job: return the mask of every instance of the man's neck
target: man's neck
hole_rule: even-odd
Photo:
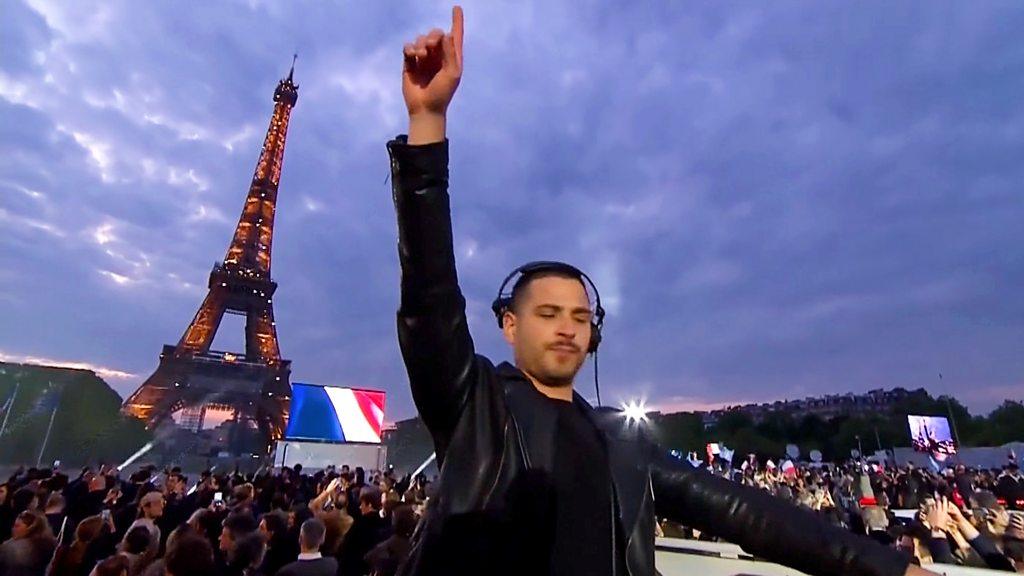
[[[547,397],[553,399],[568,402],[572,402],[573,398],[573,388],[572,384],[565,386],[551,386],[545,384],[526,371],[520,368],[520,370],[530,381],[537,390]]]

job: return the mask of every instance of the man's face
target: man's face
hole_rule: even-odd
[[[23,521],[20,517],[15,519],[12,528],[12,537],[17,538],[24,538],[28,534],[29,530],[29,525]]]
[[[897,550],[901,551],[913,556],[915,552],[915,548],[913,538],[907,535],[903,535],[896,541],[895,546]]]
[[[585,359],[591,332],[591,310],[585,289],[579,280],[554,276],[534,278],[524,289],[516,305],[516,311],[505,313],[503,332],[506,340],[513,346],[516,366],[543,384],[549,386],[570,386]]]
[[[371,514],[374,510],[372,505],[366,502],[360,502],[359,509],[362,515]]]
[[[223,527],[219,539],[219,548],[222,552],[227,553],[231,552],[234,546],[234,539],[230,530],[227,527]]]
[[[148,517],[153,519],[160,518],[163,514],[165,502],[163,497],[152,500],[147,507],[146,510]]]
[[[259,530],[260,534],[264,536],[265,538],[269,539],[271,535],[266,523],[265,520],[261,520],[259,524]]]

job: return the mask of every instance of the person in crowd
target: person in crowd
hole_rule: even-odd
[[[396,576],[399,567],[406,561],[411,549],[411,538],[418,521],[411,505],[401,504],[394,508],[391,515],[392,535],[386,540],[377,545],[366,555],[365,559],[370,568],[370,576]]]
[[[359,499],[363,489],[366,485],[365,478],[365,469],[357,466],[354,471],[353,476],[353,480],[348,487],[348,512],[351,517],[356,518],[359,516]]]
[[[11,528],[15,515],[12,505],[11,498],[11,486],[5,482],[0,484],[0,544],[10,538]]]
[[[142,572],[143,576],[163,576],[166,570],[166,558],[170,555],[173,548],[177,546],[182,539],[192,536],[200,536],[188,523],[182,523],[169,532],[166,542],[165,551],[163,555],[152,562]]]
[[[1008,528],[1005,533],[1003,539],[1003,551],[1007,557],[1013,564],[1017,573],[1024,573],[1024,513],[1017,513],[1012,515]]]
[[[205,508],[198,508],[190,514],[186,522],[197,534],[206,535],[206,527],[210,522],[211,512]]]
[[[54,576],[87,576],[93,566],[86,566],[86,553],[91,543],[99,536],[103,523],[103,518],[97,515],[84,518],[74,529],[74,539],[69,543],[60,543],[52,561],[50,573]]]
[[[351,528],[342,542],[338,554],[338,562],[341,572],[345,576],[364,576],[368,574],[369,567],[365,559],[366,554],[378,543],[382,540],[383,519],[380,514],[380,496],[369,493],[365,493],[359,497],[359,515],[355,518]]]
[[[196,507],[195,500],[199,497],[195,493],[188,495],[188,478],[181,474],[180,469],[176,468],[169,471],[166,477],[163,489],[164,501],[163,511],[161,515],[155,522],[160,531],[161,537],[161,545],[165,545],[170,533],[180,525],[188,520],[192,510]]]
[[[129,576],[130,562],[129,558],[121,554],[117,554],[109,557],[96,564],[95,568],[91,571],[90,576]]]
[[[248,537],[254,533],[258,535],[258,522],[249,514],[243,512],[230,514],[224,519],[218,542],[221,558],[221,572],[225,574],[240,575],[252,570],[251,561],[252,563],[253,544]],[[238,550],[239,544],[245,542],[244,549]],[[259,555],[262,562],[262,550]]]
[[[45,516],[33,510],[26,509],[20,512],[15,518],[11,531],[12,537],[0,546],[0,575],[9,576],[25,576],[42,574],[51,560],[56,546],[56,542]]]
[[[60,535],[63,527],[66,516],[65,511],[65,499],[62,493],[55,491],[47,497],[44,509],[44,514],[51,528],[52,533],[56,536]]]
[[[296,560],[286,565],[278,572],[279,576],[334,576],[338,574],[338,563],[335,558],[322,555],[321,548],[324,542],[326,531],[326,527],[320,519],[312,518],[302,523],[300,530],[300,552]],[[340,572],[344,575],[348,573]]]
[[[232,499],[233,503],[230,509],[230,513],[235,514],[243,513],[253,515],[253,510],[255,490],[251,483],[245,483],[234,488]]]
[[[12,511],[15,517],[25,511],[35,511],[38,506],[38,498],[37,493],[34,487],[29,485],[25,485],[16,490],[13,495],[11,505]]]
[[[353,524],[354,520],[347,512],[347,492],[341,487],[341,478],[339,477],[330,481],[319,495],[309,503],[309,507],[316,517],[322,521],[326,528],[325,538],[321,551],[324,555],[333,556],[337,554],[338,548],[342,540]]]
[[[216,573],[212,547],[208,539],[197,534],[189,533],[181,537],[172,547],[169,543],[164,561],[164,568],[166,576],[212,576]]]
[[[119,546],[119,553],[129,560],[129,576],[135,576],[141,573],[155,558],[155,553],[151,547],[153,535],[147,527],[142,525],[138,525],[128,530]]]
[[[264,576],[273,576],[285,565],[291,562],[298,552],[291,544],[288,537],[287,516],[279,511],[273,511],[261,515],[258,529],[266,543],[266,551],[260,571]]]
[[[1002,499],[1011,507],[1024,510],[1024,475],[1021,474],[1019,467],[1016,461],[1011,461],[1005,466],[1003,471],[996,480],[994,491],[997,496]]]
[[[263,576],[259,569],[263,562],[266,549],[266,544],[264,538],[257,530],[248,533],[236,539],[232,548],[226,558],[226,569],[221,573],[227,576]]]
[[[317,552],[340,565],[352,562],[360,549],[363,566],[348,569],[354,574],[391,575],[406,561],[413,544],[412,536],[427,497],[417,491],[430,484],[409,474],[395,482],[392,470],[363,470],[364,484],[360,491],[360,514],[336,547],[331,545],[333,521],[346,518],[347,496],[355,482],[354,472],[330,468],[296,474],[292,468],[252,476],[236,473],[206,474],[194,494],[181,498],[179,471],[170,470],[160,488],[149,485],[153,476],[131,475],[137,482],[129,486],[108,468],[89,468],[70,481],[47,469],[19,474],[0,488],[0,508],[16,505],[26,511],[23,519],[9,525],[16,537],[0,546],[0,563],[15,559],[13,573],[34,573],[48,562],[47,576],[87,576],[112,555],[127,558],[127,576],[199,573],[273,576],[309,550],[300,549],[303,533],[302,525],[313,517],[323,524],[323,538]],[[777,467],[732,469],[731,463],[717,459],[707,472],[725,481],[749,486],[768,494],[789,496],[789,509],[817,515],[828,524],[884,542],[909,563],[927,566],[933,562],[1002,570],[1023,570],[1024,517],[991,491],[1005,470],[974,469],[961,466],[939,471],[905,465],[865,467],[861,462],[836,463],[823,470],[799,463],[785,474]],[[879,497],[900,486],[900,478],[912,473],[919,483],[919,515],[904,526],[894,514],[902,495],[896,489],[890,498]],[[720,537],[659,515],[661,528],[666,536],[721,541]],[[59,510],[55,495],[62,495],[67,519],[64,542],[53,543],[53,519],[44,514]],[[206,559],[178,553],[180,541],[205,540]],[[151,552],[149,519],[167,536],[163,554]],[[17,568],[18,561],[30,560],[38,542],[43,554],[33,568]],[[231,494],[230,502],[218,507],[212,503],[216,490]],[[178,517],[187,521],[169,524],[170,501],[176,499]],[[963,497],[964,485],[971,485],[971,496]],[[295,535],[289,535],[289,509]],[[178,562],[178,572],[169,564],[172,557]],[[94,510],[98,513],[79,517],[84,510]],[[314,495],[307,506],[304,495]]]
[[[154,490],[147,493],[139,499],[136,520],[129,525],[125,535],[138,527],[144,528],[149,538],[148,543],[148,549],[149,557],[155,558],[158,554],[161,543],[161,530],[156,521],[163,516],[165,500],[164,495],[159,491]]]

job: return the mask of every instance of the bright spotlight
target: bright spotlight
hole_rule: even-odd
[[[155,444],[156,443],[152,441],[146,444],[135,453],[117,467],[118,472],[131,464],[146,453],[151,449],[152,449]]]
[[[625,416],[628,422],[633,422],[640,423],[648,421],[646,405],[641,401],[632,401],[627,403],[623,404],[622,409]]]

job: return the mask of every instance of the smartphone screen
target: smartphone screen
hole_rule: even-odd
[[[214,503],[223,503],[223,493],[221,492],[216,492],[214,495]]]

